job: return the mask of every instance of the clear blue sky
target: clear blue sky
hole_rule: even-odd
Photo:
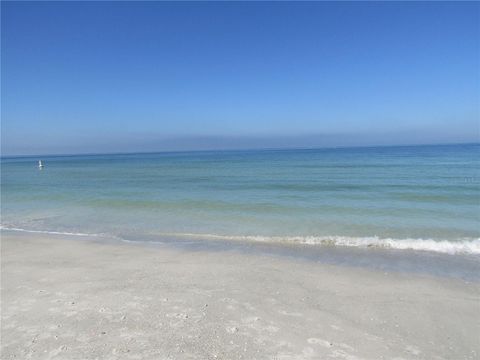
[[[92,2],[2,2],[2,78],[2,154],[101,152],[113,152],[252,147],[297,147],[462,142],[479,141],[479,38],[480,3],[433,3],[403,2],[328,3],[322,2],[235,3]]]

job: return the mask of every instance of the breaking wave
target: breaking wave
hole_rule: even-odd
[[[191,233],[155,233],[159,237],[186,238],[200,240],[219,240],[252,242],[275,243],[306,245],[340,246],[345,247],[376,248],[435,252],[449,254],[465,254],[480,255],[480,238],[464,238],[453,240],[418,239],[412,238],[399,239],[389,238],[381,238],[376,236],[368,237],[324,236],[270,236],[248,235],[230,235]],[[0,225],[0,230],[17,231],[21,232],[45,234],[74,236],[95,237],[111,237],[130,242],[130,241],[117,236],[103,234],[38,230],[33,230]],[[137,241],[131,242],[141,242],[142,236],[139,236]]]
[[[244,235],[230,236],[232,235],[205,234],[183,233],[163,233],[158,235],[177,237],[202,239],[211,240],[223,240],[242,241],[272,243],[282,243],[308,245],[320,245],[370,248],[378,248],[421,251],[429,251],[450,254],[473,254],[480,255],[480,238],[460,239],[454,241],[446,240],[420,239],[408,238],[404,239],[382,238],[376,236],[370,237],[323,236],[266,236]]]

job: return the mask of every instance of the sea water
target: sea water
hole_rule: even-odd
[[[174,239],[216,240],[298,244],[423,250],[453,254],[480,254],[480,144],[380,147],[293,150],[264,150],[143,153],[133,154],[9,157],[1,158],[1,225],[3,229],[80,234],[100,234],[132,241]],[[38,168],[38,160],[42,160],[44,167]]]

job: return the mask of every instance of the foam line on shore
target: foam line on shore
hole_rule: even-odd
[[[21,228],[11,227],[0,225],[0,230],[13,231],[31,233],[47,234],[58,235],[78,236],[87,237],[91,237],[106,236],[102,234],[85,233],[75,232],[65,232],[55,231],[37,230],[25,229]]]
[[[324,236],[270,236],[248,235],[230,235],[195,233],[156,233],[155,235],[161,237],[169,237],[184,238],[202,240],[219,240],[253,242],[276,243],[306,245],[341,246],[346,247],[375,248],[422,251],[426,251],[449,254],[459,254],[480,255],[480,238],[449,240],[420,239],[408,238],[403,239],[385,238],[381,238],[376,236],[368,237]],[[35,230],[4,226],[0,224],[0,230],[45,234],[74,236],[91,237],[114,237],[124,241],[130,241],[119,237],[105,234]],[[141,242],[141,236],[140,239],[134,242]],[[154,243],[156,241],[148,241]]]

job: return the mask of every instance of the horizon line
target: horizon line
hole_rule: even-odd
[[[206,150],[204,149],[178,150],[141,151],[113,152],[83,153],[59,153],[39,154],[9,155],[0,155],[0,159],[39,157],[59,157],[82,156],[116,155],[156,154],[160,154],[164,153],[168,154],[183,153],[196,153],[219,152],[257,151],[278,151],[301,150],[345,149],[366,148],[380,148],[403,147],[445,146],[466,145],[480,145],[480,140],[476,142],[464,142],[442,143],[403,144],[387,145],[358,145],[350,146],[346,145],[342,146],[304,147],[294,147],[250,148],[224,149],[219,148]]]

